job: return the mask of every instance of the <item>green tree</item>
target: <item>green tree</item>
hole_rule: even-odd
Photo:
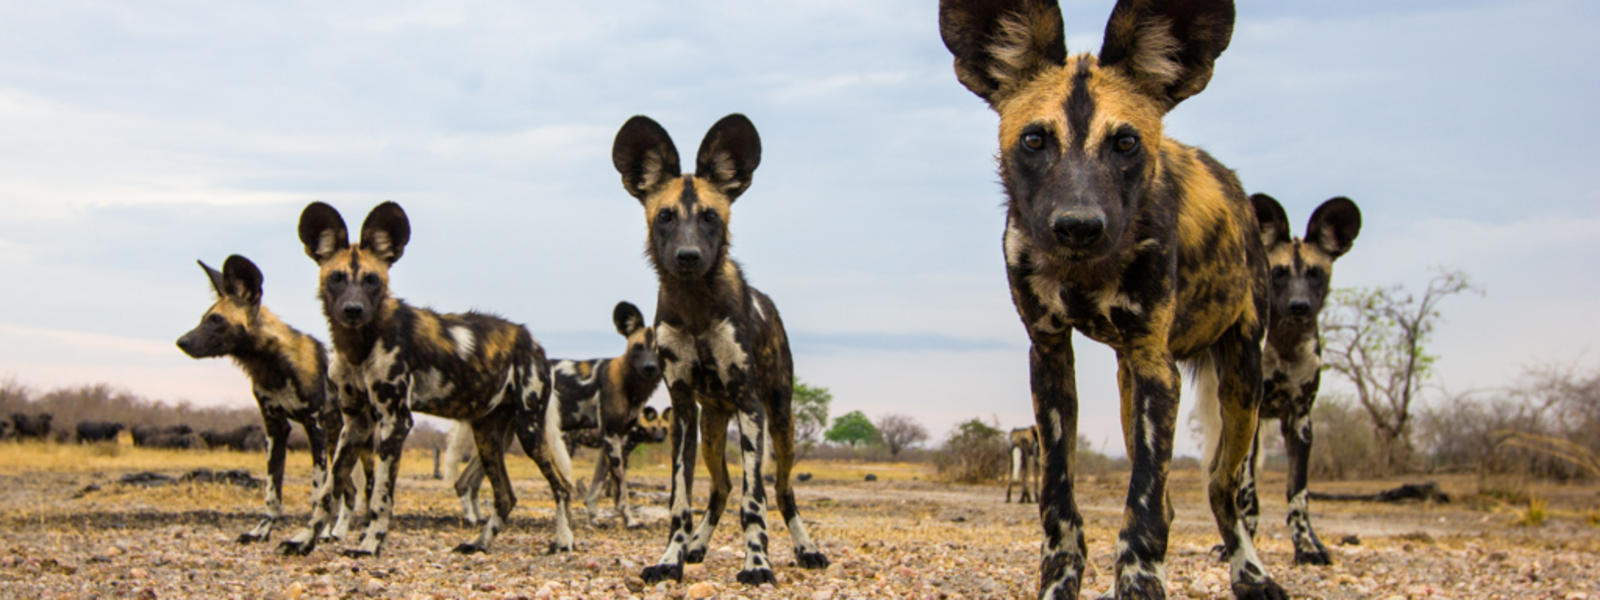
[[[1413,405],[1420,390],[1432,375],[1432,367],[1437,357],[1426,350],[1429,337],[1441,319],[1439,304],[1445,298],[1467,292],[1479,292],[1464,272],[1439,269],[1419,296],[1401,286],[1346,289],[1335,290],[1320,318],[1321,331],[1324,338],[1323,366],[1345,378],[1354,388],[1355,397],[1370,419],[1377,435],[1382,464],[1392,471],[1406,469],[1412,458],[1410,435]]]
[[[831,428],[824,435],[826,441],[857,446],[869,444],[879,439],[879,432],[873,424],[861,411],[857,410],[845,414],[835,419]]]
[[[797,378],[794,387],[791,403],[794,433],[797,447],[797,454],[802,457],[809,453],[820,441],[820,436],[827,425],[832,397],[831,393],[827,388],[808,385]]]
[[[993,481],[1005,475],[1008,462],[1009,444],[1001,430],[976,418],[958,424],[943,444],[934,461],[941,476],[953,481],[964,483],[976,483]]]

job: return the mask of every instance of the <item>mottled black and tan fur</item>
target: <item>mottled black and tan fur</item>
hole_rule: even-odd
[[[723,454],[728,420],[737,415],[743,470],[743,497],[740,512],[746,559],[736,579],[751,586],[775,581],[767,551],[766,496],[762,475],[769,446],[776,462],[775,486],[780,512],[791,534],[796,561],[804,568],[824,568],[829,562],[809,538],[797,510],[790,474],[795,459],[792,416],[793,362],[783,325],[772,299],[747,284],[741,269],[729,256],[731,205],[749,186],[762,152],[755,126],[743,115],[731,114],[718,121],[706,134],[696,155],[694,175],[682,174],[676,148],[664,128],[648,117],[634,116],[621,127],[613,144],[613,162],[627,191],[642,203],[648,229],[647,252],[660,281],[654,325],[673,412],[671,440],[673,458],[668,545],[658,562],[641,573],[645,582],[682,578],[684,563],[703,562],[707,545],[725,506],[731,486]],[[702,448],[713,485],[702,524],[694,529],[690,504],[698,429],[707,432]]]
[[[494,489],[495,505],[479,536],[454,548],[463,553],[486,551],[516,503],[502,456],[513,429],[550,484],[556,504],[556,534],[551,551],[571,551],[573,541],[569,523],[570,465],[549,404],[550,384],[549,365],[543,351],[524,327],[491,315],[474,312],[445,314],[411,306],[389,294],[389,267],[401,257],[410,235],[409,221],[399,205],[388,201],[374,208],[363,223],[358,245],[351,246],[343,219],[332,206],[319,202],[309,205],[300,216],[299,233],[306,252],[320,267],[318,296],[330,325],[334,352],[328,372],[346,420],[334,454],[332,483],[337,483],[351,467],[358,447],[375,435],[378,461],[374,476],[371,516],[359,545],[345,553],[356,556],[377,555],[389,529],[401,452],[415,411],[473,424],[480,459]],[[308,554],[328,519],[333,486],[327,483],[318,488],[310,525],[281,546],[286,553]]]
[[[199,324],[176,341],[177,346],[192,358],[232,357],[249,378],[262,416],[267,439],[268,475],[266,493],[267,516],[255,527],[239,536],[238,542],[248,543],[267,540],[282,515],[281,489],[291,420],[300,424],[305,429],[313,462],[313,480],[317,486],[326,476],[329,456],[342,426],[342,418],[336,402],[332,399],[327,378],[328,358],[324,344],[286,324],[262,304],[263,275],[254,263],[241,255],[228,256],[219,272],[199,260],[218,298],[204,313]],[[358,502],[352,485],[340,485],[340,514],[328,537],[344,538],[354,514],[365,502]],[[367,454],[363,473],[371,473],[371,454]]]
[[[941,0],[941,35],[955,59],[957,78],[999,113],[999,173],[1008,198],[1004,250],[1013,300],[1031,339],[1031,381],[1044,465],[1039,503],[1044,534],[1039,597],[1057,599],[1078,598],[1085,563],[1083,520],[1073,496],[1073,469],[1078,407],[1070,332],[1075,330],[1116,350],[1125,444],[1133,466],[1116,551],[1116,598],[1165,598],[1165,559],[1172,512],[1167,484],[1180,389],[1179,360],[1198,372],[1201,408],[1221,424],[1219,451],[1207,458],[1211,507],[1228,548],[1233,592],[1239,598],[1283,598],[1285,594],[1263,569],[1234,501],[1253,434],[1260,397],[1261,342],[1267,314],[1267,268],[1251,207],[1236,176],[1206,153],[1165,137],[1161,118],[1175,105],[1205,88],[1215,60],[1229,43],[1235,11],[1230,0],[1121,0],[1112,11],[1099,55],[1067,55],[1060,9],[1053,0]]]
[[[628,504],[625,458],[630,449],[629,440],[647,402],[661,382],[661,364],[656,349],[654,328],[646,325],[641,311],[631,303],[622,300],[613,309],[613,324],[626,341],[626,348],[620,356],[585,360],[557,359],[551,369],[554,384],[552,402],[560,415],[560,430],[569,442],[573,434],[591,432],[603,454],[598,463],[594,484],[584,498],[592,522],[598,523],[596,503],[608,478],[615,480],[621,489],[615,498],[617,509],[627,527],[635,527],[637,523]],[[456,480],[455,488],[470,519],[475,511],[477,490],[482,479],[482,471],[474,460]]]
[[[1289,468],[1287,496],[1289,507],[1287,521],[1295,547],[1295,563],[1325,565],[1331,562],[1328,551],[1319,540],[1311,524],[1307,494],[1307,477],[1313,434],[1311,415],[1317,395],[1321,368],[1318,317],[1329,292],[1333,262],[1351,248],[1362,222],[1357,204],[1344,197],[1331,198],[1313,211],[1302,239],[1291,235],[1286,212],[1276,200],[1261,193],[1251,197],[1270,267],[1271,311],[1263,353],[1263,398],[1259,419],[1278,419],[1287,452]],[[1260,508],[1253,475],[1259,454],[1258,444],[1253,444],[1238,502],[1252,536],[1255,532]]]
[[[1006,503],[1011,502],[1013,484],[1019,484],[1020,492],[1019,503],[1028,503],[1037,500],[1036,496],[1039,485],[1039,442],[1037,425],[1012,429],[1009,434],[1011,466],[1008,476],[1006,491]]]

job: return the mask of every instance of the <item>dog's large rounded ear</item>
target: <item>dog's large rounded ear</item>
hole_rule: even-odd
[[[940,38],[954,57],[954,67],[958,80],[966,87],[994,107],[1045,68],[1065,64],[1067,54],[1060,8],[1055,0],[1032,0],[1005,2],[990,0],[941,0],[939,7]]]
[[[223,297],[227,296],[227,287],[223,273],[211,267],[202,261],[196,260],[197,264],[205,271],[214,290],[219,297]]]
[[[1250,196],[1251,201],[1257,221],[1261,240],[1264,247],[1270,248],[1277,244],[1290,241],[1290,232],[1286,214],[1280,203],[1270,196],[1258,193]]]
[[[625,337],[630,336],[644,326],[644,321],[642,313],[636,306],[626,301],[621,301],[614,307],[613,320],[618,333]]]
[[[258,305],[261,301],[263,289],[263,275],[255,264],[245,257],[238,255],[231,255],[225,261],[222,272],[227,291],[229,295],[251,305]]]
[[[759,166],[761,155],[761,143],[755,126],[745,115],[734,113],[722,118],[710,128],[700,144],[696,161],[696,174],[707,179],[721,192],[731,200],[735,199],[747,189],[751,182],[754,170]]]
[[[1229,45],[1235,17],[1233,0],[1119,0],[1107,24],[1098,61],[1101,67],[1118,70],[1143,92],[1168,110],[1183,100],[1202,91],[1212,76],[1214,61]]]
[[[364,221],[361,232],[360,247],[362,251],[371,253],[387,263],[393,264],[402,256],[404,248],[409,240],[410,231],[408,218],[398,203],[387,201],[372,209]]]
[[[669,135],[661,125],[648,117],[639,115],[631,118],[621,127],[614,140],[612,155],[614,166],[621,176],[623,185],[628,193],[642,202],[651,191],[664,182],[682,176],[678,153]]]
[[[1360,230],[1361,220],[1359,209],[1353,201],[1344,197],[1335,197],[1321,204],[1313,213],[1308,223],[1305,239],[1309,242],[1316,244],[1333,258],[1337,258],[1348,251],[1351,247]]]
[[[319,201],[311,203],[303,210],[298,227],[300,239],[303,243],[306,254],[319,264],[334,254],[349,247],[348,232],[344,221],[338,211],[328,204]]]

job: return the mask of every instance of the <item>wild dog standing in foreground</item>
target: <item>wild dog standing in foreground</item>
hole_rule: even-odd
[[[1308,466],[1313,436],[1311,416],[1319,384],[1321,347],[1317,320],[1328,294],[1333,262],[1350,249],[1362,223],[1357,204],[1344,197],[1333,198],[1320,205],[1311,216],[1303,239],[1292,237],[1285,211],[1275,199],[1260,193],[1251,197],[1270,267],[1271,312],[1263,354],[1263,400],[1259,415],[1261,419],[1278,419],[1288,455],[1289,471],[1287,495],[1289,506],[1287,522],[1292,534],[1297,564],[1331,564],[1329,554],[1314,532],[1310,519],[1307,495]],[[1239,502],[1251,536],[1255,533],[1260,508],[1253,475],[1259,453],[1258,443],[1253,442]]]
[[[1039,485],[1039,443],[1037,426],[1012,429],[1009,434],[1010,453],[1012,464],[1008,477],[1005,502],[1010,503],[1013,483],[1020,483],[1020,492],[1019,503],[1027,503],[1036,500],[1035,495]]]
[[[358,547],[345,553],[354,556],[376,555],[389,529],[401,452],[415,411],[472,423],[479,453],[495,494],[495,513],[490,515],[478,537],[454,549],[463,553],[486,551],[516,503],[502,457],[511,430],[516,429],[526,453],[536,462],[550,484],[556,503],[556,535],[551,551],[571,551],[573,540],[568,521],[571,476],[566,451],[555,426],[556,412],[548,409],[549,367],[543,351],[523,326],[480,312],[445,314],[411,306],[389,294],[389,267],[400,258],[410,235],[409,221],[399,205],[389,201],[374,207],[363,223],[358,246],[350,246],[344,220],[332,206],[318,202],[305,207],[298,230],[306,252],[320,267],[319,297],[332,332],[334,354],[329,373],[346,419],[334,454],[332,482],[341,482],[352,466],[356,449],[376,431],[378,462],[374,477],[372,515]],[[286,553],[308,554],[328,520],[333,492],[326,483],[317,490],[311,524],[281,546]]]
[[[736,579],[751,586],[775,581],[767,551],[766,494],[762,477],[769,433],[776,463],[775,486],[779,508],[793,539],[795,560],[804,568],[826,568],[828,561],[808,536],[798,514],[790,477],[795,457],[791,405],[793,385],[792,357],[779,313],[770,298],[747,284],[739,266],[729,257],[731,203],[749,187],[762,150],[756,128],[744,115],[731,114],[718,121],[706,134],[697,152],[694,175],[681,174],[677,150],[664,128],[649,118],[635,115],[617,132],[612,157],[626,190],[643,204],[648,230],[647,251],[660,280],[654,330],[674,413],[671,440],[673,455],[669,542],[658,563],[642,571],[644,581],[682,580],[683,564],[703,562],[708,542],[724,510],[730,486],[724,455],[728,419],[737,413],[743,471],[743,501],[740,512],[745,545],[745,562]],[[703,522],[694,530],[690,506],[697,428],[704,429],[703,452],[713,485]]]
[[[1119,0],[1110,17],[1099,56],[1066,54],[1060,8],[1050,0],[941,0],[941,36],[954,57],[958,79],[999,113],[1000,176],[1008,197],[1004,250],[1012,297],[1031,339],[1031,384],[1045,467],[1039,504],[1044,532],[1039,593],[1042,598],[1077,599],[1086,556],[1082,519],[1072,492],[1078,405],[1070,332],[1077,331],[1116,350],[1125,442],[1132,465],[1123,526],[1116,545],[1116,598],[1165,598],[1165,558],[1172,514],[1167,483],[1180,390],[1179,360],[1198,372],[1199,410],[1220,441],[1206,457],[1211,507],[1228,551],[1233,593],[1240,598],[1285,598],[1285,592],[1266,575],[1234,500],[1254,433],[1261,392],[1261,341],[1268,312],[1267,267],[1252,209],[1235,175],[1204,152],[1163,137],[1162,115],[1206,86],[1215,60],[1229,43],[1235,11],[1229,0]]]
[[[653,328],[645,325],[641,311],[631,303],[623,301],[614,306],[613,321],[616,329],[627,341],[626,351],[619,357],[587,360],[556,360],[552,367],[554,389],[551,401],[560,412],[560,430],[564,434],[593,430],[597,435],[602,454],[593,484],[584,498],[592,522],[598,522],[596,504],[608,477],[614,479],[620,489],[616,497],[616,506],[627,528],[637,525],[628,503],[625,473],[625,453],[633,448],[628,443],[642,409],[661,381],[661,369]],[[475,519],[477,491],[482,479],[482,468],[473,460],[456,481],[455,488],[469,519]]]
[[[244,543],[267,540],[282,514],[281,488],[291,420],[301,424],[308,439],[313,462],[313,486],[322,485],[327,473],[328,457],[342,425],[341,415],[329,392],[327,354],[323,343],[285,324],[261,304],[263,277],[257,266],[244,256],[232,255],[226,259],[220,272],[199,261],[219,299],[202,316],[200,324],[177,340],[176,345],[192,358],[231,356],[250,379],[266,431],[269,476],[266,491],[267,515],[255,528],[239,536],[238,541]],[[332,537],[344,537],[356,508],[354,487],[347,483],[340,487],[341,510],[336,527],[329,532]],[[370,456],[365,456],[365,473],[372,473]]]

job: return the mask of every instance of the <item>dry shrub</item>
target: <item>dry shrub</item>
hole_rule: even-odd
[[[1361,408],[1343,395],[1325,394],[1318,398],[1312,414],[1314,437],[1310,461],[1310,476],[1317,480],[1361,478],[1388,475],[1381,450],[1369,418]]]
[[[958,425],[942,445],[934,460],[939,478],[949,481],[963,483],[983,483],[994,482],[1005,476],[1009,465],[1009,443],[1001,430],[978,419],[972,419]]]
[[[1549,515],[1548,510],[1548,503],[1545,499],[1536,497],[1531,497],[1528,501],[1526,508],[1519,512],[1518,524],[1523,526],[1536,527],[1542,525]]]

